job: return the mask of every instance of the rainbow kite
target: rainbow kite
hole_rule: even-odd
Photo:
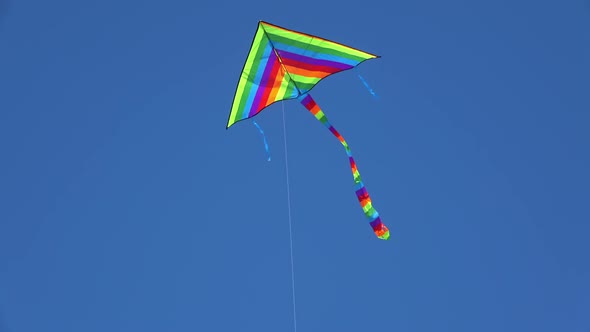
[[[275,102],[297,98],[308,110],[336,136],[346,150],[354,178],[356,194],[373,230],[379,238],[387,240],[390,236],[388,228],[383,224],[362,181],[348,144],[330,123],[320,108],[308,93],[320,80],[332,74],[355,67],[366,60],[380,57],[378,56],[315,36],[283,28],[266,22],[260,21],[238,83],[226,129],[237,122],[255,116],[265,108]]]

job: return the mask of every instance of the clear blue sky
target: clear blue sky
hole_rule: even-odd
[[[249,120],[224,130],[235,87],[259,19],[328,38],[383,56],[358,67],[382,99],[375,102],[352,70],[327,78],[311,94],[351,146],[374,204],[393,234],[389,242],[375,239],[356,200],[346,154],[336,139],[296,101],[285,102],[293,215],[298,331],[454,331],[550,331],[587,332],[590,328],[590,155],[590,5],[583,1],[324,1],[303,3],[272,1],[148,1],[4,0],[0,23],[0,332],[235,331],[292,331],[291,286],[281,103],[271,106],[256,118],[267,134],[274,160],[267,163],[261,137]]]

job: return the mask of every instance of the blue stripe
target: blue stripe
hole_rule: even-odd
[[[269,42],[267,37],[262,40],[266,40],[266,44],[264,52],[260,59],[255,59],[254,62],[259,62],[264,65],[259,66],[257,70],[256,74],[252,82],[254,86],[252,86],[249,92],[247,101],[244,108],[243,119],[247,118],[253,105],[252,104],[255,98],[257,92],[260,87],[259,84],[260,83],[265,69],[268,64],[269,57],[272,50],[271,44]]]

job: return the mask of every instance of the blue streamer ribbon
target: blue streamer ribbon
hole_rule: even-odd
[[[374,98],[378,100],[379,98],[375,92],[369,85],[366,80],[362,77],[358,71],[358,67],[354,67],[357,68],[357,74],[359,78],[367,89],[373,96]]]
[[[267,161],[271,161],[271,157],[268,143],[265,135],[261,127],[253,120],[253,123],[258,129],[263,138],[264,143],[265,147],[268,157]]]

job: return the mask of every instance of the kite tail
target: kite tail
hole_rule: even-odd
[[[268,159],[266,160],[271,161],[271,157],[268,143],[265,135],[261,127],[253,120],[253,123],[258,129],[263,138],[264,143],[268,158]]]
[[[378,238],[386,240],[389,239],[390,234],[388,228],[383,224],[379,215],[373,206],[371,199],[362,181],[351,151],[347,143],[334,127],[329,122],[326,116],[310,95],[306,93],[299,97],[300,102],[321,122],[327,127],[334,136],[338,138],[338,139],[344,147],[348,156],[355,184],[356,195],[366,216],[369,220],[370,225]]]

